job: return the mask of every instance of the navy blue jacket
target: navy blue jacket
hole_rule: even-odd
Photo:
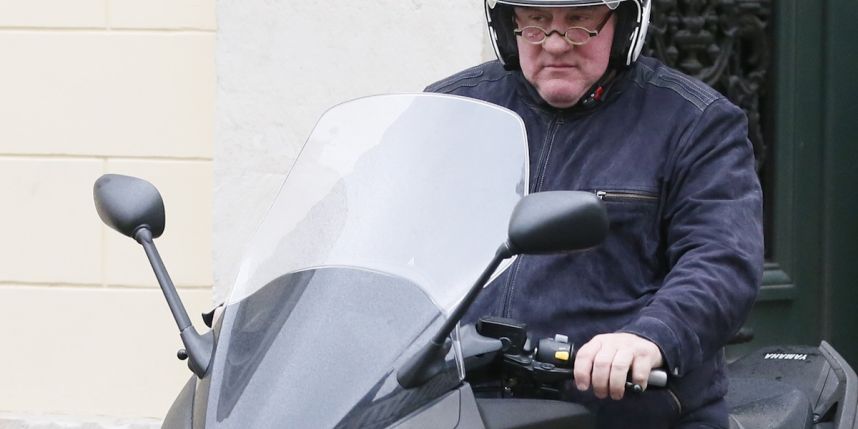
[[[535,336],[568,335],[571,341],[580,346],[597,334],[620,331],[636,334],[659,345],[672,377],[668,413],[683,414],[719,400],[727,391],[722,348],[744,321],[755,299],[763,270],[762,196],[747,131],[746,115],[713,89],[650,58],[641,58],[634,66],[620,74],[600,102],[588,108],[555,109],[545,102],[519,71],[505,71],[497,61],[477,66],[429,86],[426,90],[481,99],[516,111],[526,123],[530,160],[530,191],[579,190],[597,193],[606,204],[611,226],[606,242],[594,249],[576,254],[521,257],[478,298],[470,318],[490,313],[524,321]]]

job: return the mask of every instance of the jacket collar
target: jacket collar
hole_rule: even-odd
[[[517,87],[517,91],[529,106],[545,113],[553,115],[568,115],[575,116],[588,114],[598,110],[604,105],[613,102],[629,83],[630,68],[624,68],[619,70],[610,70],[595,84],[590,88],[578,103],[568,108],[556,108],[545,101],[539,94],[537,90],[524,76],[521,70],[514,71]]]

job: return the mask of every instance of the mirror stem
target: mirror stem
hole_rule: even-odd
[[[397,373],[397,379],[400,385],[407,389],[422,385],[443,369],[444,359],[450,347],[449,336],[483,288],[502,261],[515,255],[509,243],[505,243],[498,248],[494,257],[476,281],[462,300],[451,313],[444,323],[429,342],[424,346],[403,365]]]
[[[185,308],[170,277],[154,243],[151,231],[147,227],[143,227],[134,232],[134,239],[143,246],[162,291],[179,329],[181,338],[188,356],[188,366],[199,378],[203,378],[208,368],[213,348],[213,339],[211,335],[200,335],[193,326]]]
[[[447,338],[472,304],[485,285],[489,280],[502,261],[511,257],[514,255],[509,244],[505,243],[498,248],[494,257],[489,264],[471,287],[467,294],[451,313],[447,320],[432,339],[432,343],[438,345],[444,344]]]

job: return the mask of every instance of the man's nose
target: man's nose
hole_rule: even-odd
[[[551,53],[562,53],[567,51],[571,49],[572,45],[566,40],[565,36],[562,32],[555,30],[548,35],[543,43],[543,49]]]

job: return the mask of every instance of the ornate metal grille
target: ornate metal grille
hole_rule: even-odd
[[[699,79],[718,90],[747,113],[749,124],[749,137],[754,147],[757,168],[766,198],[766,229],[767,257],[772,243],[771,201],[773,182],[772,152],[773,148],[773,131],[771,101],[773,90],[771,75],[773,61],[772,0],[653,0],[653,13],[644,53],[658,58],[670,66]]]

